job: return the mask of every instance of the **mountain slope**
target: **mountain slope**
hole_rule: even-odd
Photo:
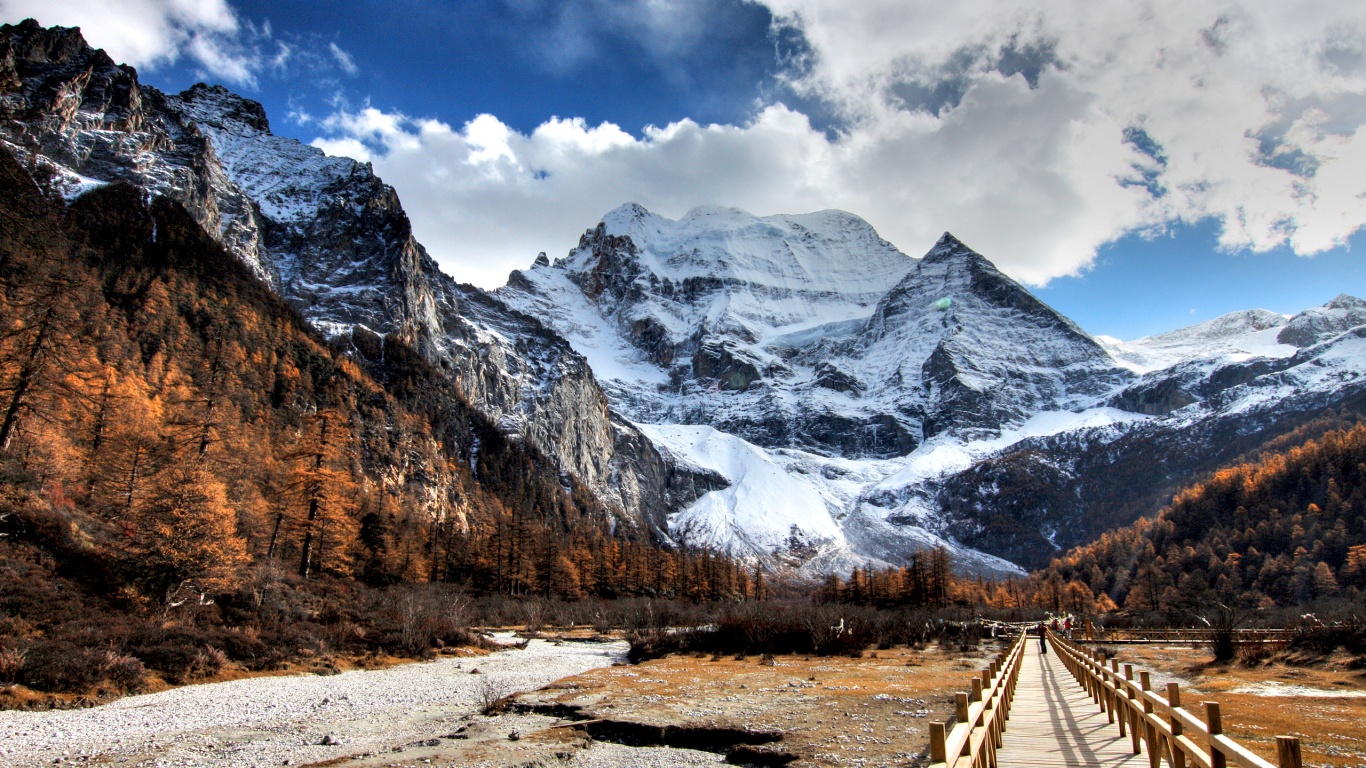
[[[920,528],[891,530],[853,513],[861,490],[899,472],[904,457],[939,435],[948,440],[1002,439],[1043,412],[1092,409],[1135,375],[1117,365],[1095,341],[949,234],[922,259],[908,258],[880,239],[868,224],[846,212],[757,217],[732,209],[699,208],[674,221],[629,204],[608,213],[563,260],[538,259],[530,269],[514,273],[498,297],[556,329],[588,358],[615,407],[639,423],[675,462],[707,467],[730,481],[729,489],[711,492],[668,521],[672,538],[735,552],[776,556],[812,570],[844,569],[868,560],[896,563],[925,546],[947,546],[967,568],[1009,572],[1012,566]]]
[[[1071,551],[1052,561],[1042,575],[1081,580],[1134,612],[1162,611],[1172,615],[1195,613],[1217,602],[1227,605],[1257,605],[1266,601],[1283,606],[1309,607],[1314,600],[1340,598],[1358,602],[1366,583],[1366,426],[1361,425],[1333,431],[1250,461],[1223,467],[1201,482],[1182,489],[1160,512]]]
[[[499,297],[553,327],[587,355],[616,406],[637,422],[707,424],[768,448],[788,447],[847,457],[885,458],[913,451],[923,438],[948,429],[993,431],[1046,409],[1084,407],[1129,377],[1093,340],[949,234],[920,261],[901,255],[859,218],[834,210],[803,216],[755,217],[734,209],[696,209],[675,222],[632,204],[613,210],[563,259],[515,273]]]
[[[837,211],[759,218],[734,209],[698,208],[675,222],[629,204],[607,214],[563,259],[539,258],[493,295],[443,276],[415,238],[395,192],[363,165],[273,135],[260,105],[213,86],[164,95],[83,42],[78,31],[28,23],[0,28],[0,139],[49,191],[72,200],[98,186],[120,181],[177,202],[250,270],[363,365],[385,356],[377,338],[392,338],[415,350],[455,398],[467,402],[513,443],[523,442],[612,512],[618,525],[667,543],[704,545],[818,572],[871,562],[898,564],[914,549],[943,544],[968,568],[997,572],[1035,563],[1081,536],[1130,521],[1192,471],[1358,399],[1363,364],[1354,334],[1366,318],[1366,303],[1347,296],[1290,318],[1254,310],[1139,342],[1097,342],[949,234],[919,260],[901,254],[858,217]]]
[[[396,193],[362,164],[274,135],[260,106],[218,87],[198,86],[172,96],[140,83],[133,68],[115,65],[103,52],[89,47],[76,29],[44,29],[31,21],[0,28],[0,141],[30,166],[44,186],[71,196],[96,185],[120,180],[181,203],[203,226],[319,329],[340,336],[357,327],[403,339],[456,381],[461,394],[509,434],[528,441],[618,511],[626,523],[662,532],[663,515],[697,495],[692,484],[711,480],[681,476],[666,466],[647,440],[628,423],[614,416],[583,358],[554,333],[474,287],[459,285],[440,272],[413,235]]]

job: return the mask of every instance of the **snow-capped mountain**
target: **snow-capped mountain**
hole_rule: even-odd
[[[465,398],[508,433],[529,443],[620,514],[621,520],[672,542],[707,546],[815,572],[902,561],[917,548],[946,545],[965,569],[1009,573],[1156,509],[1181,482],[1333,410],[1366,409],[1366,303],[1348,295],[1290,317],[1255,309],[1135,342],[1092,338],[948,233],[921,259],[900,253],[857,216],[837,211],[759,218],[734,209],[699,208],[674,221],[629,204],[610,212],[562,259],[539,258],[493,295],[443,275],[415,238],[395,192],[363,165],[272,134],[261,106],[215,86],[164,95],[86,44],[77,30],[24,24],[0,27],[0,140],[50,192],[73,197],[95,185],[119,182],[174,199],[319,329],[341,339],[357,327],[403,339],[449,375]]]
[[[796,448],[846,457],[886,457],[907,454],[926,437],[948,429],[993,431],[1047,408],[1074,408],[1096,400],[1128,377],[1092,339],[948,234],[921,260],[909,258],[881,239],[867,223],[845,212],[828,211],[802,216],[757,217],[732,209],[698,208],[674,222],[631,203],[611,212],[564,258],[515,273],[498,297],[554,328],[587,357],[618,409],[638,422],[706,424],[766,447]]]
[[[699,208],[674,221],[629,204],[610,212],[561,260],[539,259],[498,291],[499,298],[553,327],[587,357],[614,406],[633,419],[674,463],[705,468],[729,481],[668,519],[674,539],[744,554],[770,555],[817,572],[871,562],[896,563],[923,546],[946,545],[964,567],[1003,573],[1015,567],[1004,558],[1033,566],[1062,547],[1132,519],[1138,508],[1085,498],[1140,483],[1150,504],[1188,474],[1226,459],[1356,391],[1362,364],[1346,331],[1366,322],[1364,303],[1347,296],[1291,317],[1255,309],[1135,342],[1092,338],[948,233],[919,260],[901,255],[856,216],[830,211],[804,216],[757,217],[732,209]],[[1024,482],[1057,489],[1056,498],[1019,492]],[[1176,453],[1143,467],[1157,445]],[[1106,461],[1125,467],[1110,474]]]
[[[902,517],[890,527],[859,513],[861,493],[904,470],[905,458],[931,440],[948,445],[1014,434],[1041,413],[1068,413],[1094,408],[1136,375],[1115,363],[1099,344],[948,233],[921,259],[910,258],[883,241],[865,221],[844,212],[758,217],[733,209],[699,208],[674,221],[630,203],[610,212],[562,259],[539,258],[530,269],[514,273],[498,297],[552,327],[586,356],[616,409],[636,421],[674,463],[708,469],[730,482],[668,519],[671,538],[747,555],[776,556],[813,570],[844,569],[863,562],[897,563],[911,551],[939,544],[954,550],[960,562],[983,571],[1009,571],[1013,566],[928,531],[926,519]]]

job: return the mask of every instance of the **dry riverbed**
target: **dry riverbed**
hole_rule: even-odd
[[[455,732],[486,700],[517,691],[533,690],[562,677],[621,662],[626,649],[625,642],[551,642],[533,639],[524,650],[507,650],[480,657],[447,657],[432,662],[407,664],[383,670],[345,672],[326,676],[262,677],[180,688],[123,699],[95,708],[46,712],[0,711],[0,765],[19,767],[67,764],[150,766],[260,767],[328,762],[358,754],[400,755],[404,748]]]
[[[268,677],[188,687],[128,698],[90,709],[46,712],[0,712],[0,765],[20,767],[58,764],[138,766],[352,766],[440,766],[621,768],[726,765],[726,761],[801,766],[905,766],[925,752],[929,721],[949,716],[952,695],[990,655],[986,645],[979,651],[893,649],[853,658],[670,657],[633,666],[623,664],[626,643],[535,638],[524,649],[326,676]],[[480,714],[495,698],[503,703],[488,715]]]

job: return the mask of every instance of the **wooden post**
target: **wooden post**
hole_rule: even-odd
[[[1204,702],[1206,713],[1206,720],[1210,738],[1208,743],[1211,763],[1211,768],[1226,768],[1227,762],[1226,757],[1216,746],[1214,737],[1222,733],[1222,724],[1219,704],[1215,702]]]
[[[969,701],[982,701],[983,697],[983,684],[980,677],[975,677],[971,679],[971,686],[969,696]]]
[[[1179,684],[1175,682],[1169,682],[1167,688],[1167,697],[1170,707],[1169,722],[1173,739],[1171,746],[1170,761],[1172,768],[1185,768],[1185,752],[1178,745],[1177,738],[1183,735],[1183,726],[1174,711],[1181,708]]]
[[[1299,738],[1294,736],[1276,736],[1279,768],[1302,768],[1302,762]]]
[[[1150,768],[1158,768],[1162,751],[1157,744],[1157,733],[1156,728],[1149,717],[1155,709],[1149,698],[1145,695],[1143,699],[1143,713],[1144,731],[1146,738]],[[1145,694],[1151,691],[1150,671],[1143,669],[1140,673],[1140,681],[1141,689]]]
[[[932,722],[930,725],[930,759],[931,763],[947,763],[946,738],[947,734],[946,725],[941,722]]]
[[[1120,737],[1127,736],[1127,727],[1128,711],[1124,701],[1124,696],[1119,683],[1119,662],[1115,659],[1111,657],[1112,678],[1115,685],[1114,701],[1113,707],[1120,710],[1117,716]]]
[[[1102,706],[1107,715],[1109,723],[1113,724],[1115,721],[1115,715],[1114,713],[1115,705],[1110,688],[1107,684],[1107,672],[1105,663],[1106,659],[1103,655],[1098,654],[1098,681],[1100,686]]]
[[[975,728],[975,724],[969,720],[969,711],[970,705],[969,694],[960,692],[955,694],[956,716],[958,723],[965,724],[968,731],[964,746],[968,750],[966,754],[972,758],[971,747],[972,743],[971,736],[971,731]],[[970,760],[969,765],[976,765],[976,760]]]
[[[1136,697],[1131,684],[1133,680],[1133,664],[1124,664],[1125,691],[1128,701],[1126,705],[1126,715],[1129,722],[1129,729],[1133,754],[1141,754],[1141,733],[1139,729],[1138,714],[1133,702]]]

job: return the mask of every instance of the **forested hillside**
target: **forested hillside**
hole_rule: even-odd
[[[1259,458],[1223,469],[1178,493],[1171,504],[1154,517],[1103,535],[1095,543],[1074,549],[1055,561],[1038,576],[1065,582],[1080,580],[1135,614],[1162,612],[1173,618],[1190,617],[1216,603],[1232,607],[1311,607],[1343,599],[1358,603],[1366,582],[1366,424],[1338,428],[1292,447],[1283,444]]]
[[[68,204],[43,196],[24,168],[0,154],[0,680],[20,680],[43,689],[74,689],[106,679],[135,688],[144,662],[176,680],[230,658],[258,666],[317,645],[420,652],[429,644],[459,640],[452,625],[417,639],[384,634],[396,607],[374,589],[428,581],[455,582],[479,593],[579,595],[678,594],[702,598],[731,596],[751,588],[746,574],[727,560],[664,551],[599,505],[527,445],[506,437],[463,402],[446,380],[401,343],[358,331],[340,347],[325,340],[198,227],[180,206],[118,185],[93,190]]]

